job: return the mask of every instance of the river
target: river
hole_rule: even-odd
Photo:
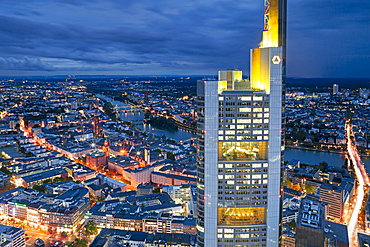
[[[314,165],[315,164],[319,164],[319,162],[326,161],[329,165],[334,166],[340,167],[344,164],[345,160],[344,155],[340,153],[333,153],[323,152],[304,150],[287,148],[284,153],[285,159],[287,161],[294,159],[300,160],[302,164],[303,163]],[[362,158],[362,161],[365,165],[366,170],[369,171],[370,167],[370,160],[367,156],[367,158]]]
[[[135,128],[137,128],[145,132],[146,132],[158,135],[165,135],[166,137],[167,138],[175,140],[179,142],[188,140],[193,137],[195,137],[195,135],[190,132],[187,131],[182,129],[178,129],[178,131],[171,131],[159,129],[154,127],[150,124],[147,124],[143,122],[144,118],[144,113],[141,111],[133,111],[135,112],[131,112],[121,113],[119,114],[119,118],[123,121],[132,121],[132,122],[135,126]],[[116,104],[118,106],[127,106],[129,105],[122,102],[113,100],[109,97],[101,94],[96,94],[96,96],[112,103],[115,108]]]
[[[285,151],[285,160],[289,161],[293,159],[297,159],[301,161],[301,163],[311,164],[313,165],[323,161],[326,161],[329,165],[334,166],[340,167],[345,163],[344,155],[339,153],[335,153],[321,152],[305,150],[295,149],[291,149],[287,148]],[[135,125],[135,127],[144,131],[158,135],[164,135],[168,138],[173,139],[177,141],[184,141],[189,139],[196,136],[195,135],[187,131],[180,129],[177,131],[171,131],[158,129],[148,124],[143,124],[144,113],[140,111],[134,111],[136,112],[122,113],[119,115],[120,119],[124,121],[132,121]],[[115,106],[127,106],[127,104],[117,101],[112,100],[112,98],[99,94],[96,96],[110,102]],[[367,172],[370,168],[370,158],[362,158],[365,165]]]

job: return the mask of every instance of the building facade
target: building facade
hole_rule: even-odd
[[[25,239],[25,231],[20,228],[4,225],[0,225],[0,246],[3,247],[24,247],[26,246]]]
[[[69,190],[59,195],[47,194],[39,192],[35,190],[22,187],[19,187],[0,194],[0,215],[20,220],[26,220],[31,227],[34,228],[46,231],[50,231],[72,233],[76,232],[84,223],[85,219],[85,214],[91,205],[88,196],[88,189],[84,188],[81,188]]]
[[[217,81],[204,80],[197,83],[198,103],[198,162],[197,169],[198,175],[197,186],[198,198],[197,227],[198,231],[197,242],[198,246],[277,246],[279,242],[280,202],[280,178],[282,159],[282,153],[284,149],[283,138],[283,106],[285,90],[285,44],[286,0],[265,0],[264,27],[260,48],[251,49],[251,73],[250,80],[243,80],[241,71],[232,70],[219,72],[219,77]]]

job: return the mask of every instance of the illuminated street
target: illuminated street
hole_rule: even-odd
[[[352,139],[353,136],[351,123],[347,122],[346,126],[347,146],[348,153],[353,165],[357,178],[357,189],[356,189],[354,202],[355,202],[354,208],[348,225],[348,233],[350,241],[350,246],[358,246],[357,236],[358,228],[357,230],[358,217],[360,213],[364,198],[364,194],[365,186],[369,185],[369,179],[367,175],[358,153],[357,149],[353,140]]]

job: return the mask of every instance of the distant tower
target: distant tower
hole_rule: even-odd
[[[97,114],[95,114],[92,122],[92,129],[94,136],[98,136],[100,134],[99,131],[99,118]]]
[[[339,90],[339,85],[337,84],[333,84],[333,94],[338,94]]]
[[[149,101],[149,96],[148,92],[145,92],[144,97],[144,103],[148,103]]]
[[[11,120],[9,123],[10,129],[15,129],[15,127],[16,125],[14,120]]]
[[[105,156],[109,158],[110,156],[110,149],[108,140],[105,140],[104,145],[102,149],[102,151],[107,155]]]
[[[150,158],[151,160],[150,154],[151,152],[149,148],[145,148],[144,151],[144,159],[147,164],[150,164]]]

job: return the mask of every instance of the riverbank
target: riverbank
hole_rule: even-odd
[[[182,141],[187,141],[195,137],[193,133],[189,131],[184,128],[180,128],[176,131],[169,131],[162,129],[155,128],[154,126],[149,123],[144,123],[145,114],[141,111],[136,111],[134,112],[118,113],[118,118],[125,122],[132,122],[135,126],[135,128],[140,130],[149,134],[153,134],[159,136],[165,135],[167,138],[175,140],[179,142]],[[125,106],[128,104],[118,101],[114,100],[108,96],[101,94],[96,94],[97,97],[105,100],[109,102],[113,105]]]
[[[344,153],[343,151],[339,150],[325,150],[312,148],[299,146],[289,145],[287,145],[284,147],[292,149],[296,149],[310,151],[319,152],[332,153],[336,153],[340,154]]]
[[[332,153],[341,154],[345,154],[345,152],[338,150],[324,150],[312,148],[304,147],[300,146],[286,145],[285,147],[289,149],[295,149],[309,151],[317,152]],[[360,157],[366,158],[370,158],[370,155],[360,154]]]

